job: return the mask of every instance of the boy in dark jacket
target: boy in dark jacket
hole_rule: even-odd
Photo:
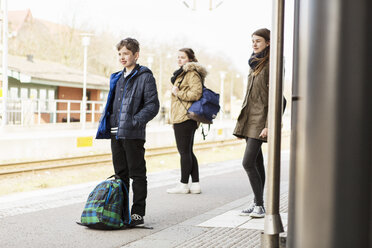
[[[144,157],[145,129],[148,122],[156,116],[159,110],[159,103],[155,81],[153,76],[151,70],[136,63],[139,56],[139,44],[137,40],[131,38],[127,38],[118,42],[117,46],[120,63],[124,66],[123,70],[112,74],[110,78],[110,89],[106,105],[100,121],[96,138],[99,139],[111,139],[112,158],[115,174],[119,175],[129,190],[129,177],[133,180],[132,185],[133,189],[133,203],[131,211],[131,227],[144,225],[144,220],[147,192],[146,163]]]

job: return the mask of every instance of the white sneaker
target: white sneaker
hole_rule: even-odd
[[[194,183],[192,183],[190,187],[190,193],[195,194],[200,194],[201,192],[201,190],[200,183],[198,182]]]
[[[265,216],[265,208],[262,206],[255,206],[253,211],[252,212],[249,216],[253,218],[264,218]]]
[[[256,207],[256,203],[252,202],[254,203],[251,203],[248,207],[248,208],[242,210],[240,214],[238,215],[243,216],[248,216],[253,212],[255,207]]]
[[[178,184],[173,188],[167,189],[167,191],[166,192],[170,194],[188,194],[190,192],[188,184],[180,183]]]

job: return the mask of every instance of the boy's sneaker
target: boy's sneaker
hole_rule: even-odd
[[[131,224],[130,222],[129,227],[143,227],[144,225],[144,220],[142,216],[137,214],[132,214],[131,217]]]
[[[249,216],[253,211],[256,206],[256,202],[255,204],[254,202],[250,204],[247,209],[243,209],[239,215],[242,216]]]
[[[262,206],[255,206],[253,211],[252,212],[249,216],[253,218],[263,218],[265,215],[265,208]]]

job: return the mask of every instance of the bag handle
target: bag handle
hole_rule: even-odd
[[[106,180],[109,179],[113,178],[118,179],[120,179],[119,175],[115,174],[111,176],[106,179]]]

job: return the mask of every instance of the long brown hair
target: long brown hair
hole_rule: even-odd
[[[257,60],[258,62],[253,73],[254,76],[258,75],[262,70],[266,64],[266,62],[269,63],[270,53],[270,47],[269,45],[266,49],[265,47],[266,52],[265,56],[262,58],[255,58],[256,62]],[[254,35],[259,36],[265,39],[265,42],[270,41],[270,30],[263,28],[264,29],[259,29],[255,31],[252,35],[252,36]]]
[[[184,52],[187,56],[190,62],[198,62],[198,60],[196,59],[194,51],[190,48],[183,48],[179,49],[180,52]]]

